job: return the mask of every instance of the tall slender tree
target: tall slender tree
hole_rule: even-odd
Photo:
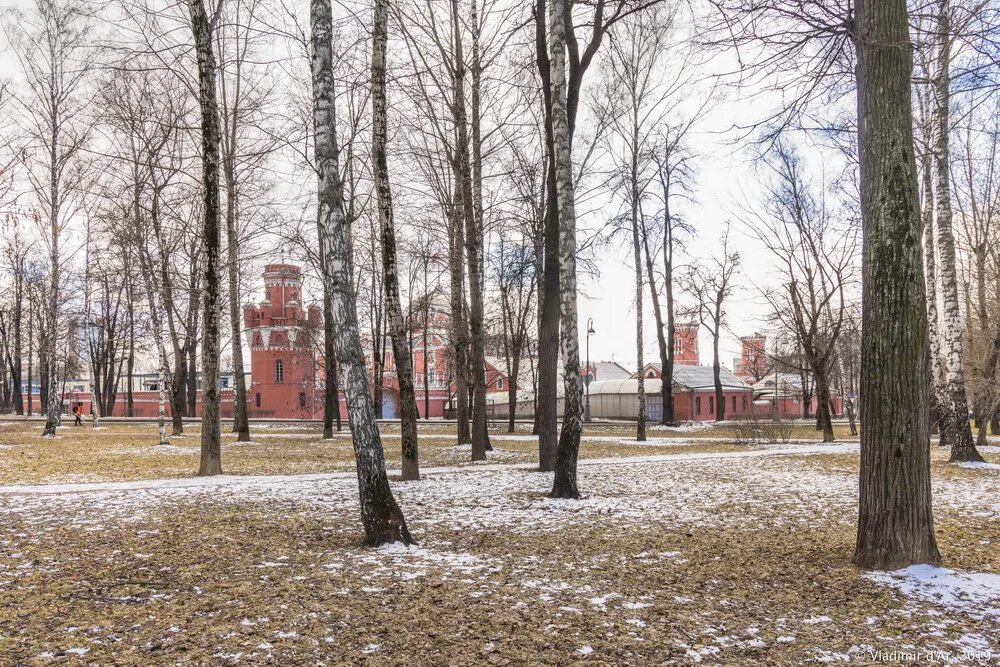
[[[570,15],[568,0],[549,0],[548,56],[550,65],[549,76],[551,113],[550,120],[555,162],[555,180],[559,221],[559,288],[561,326],[560,345],[563,357],[564,409],[562,428],[557,449],[552,497],[561,498],[578,498],[577,462],[582,431],[583,403],[583,382],[580,365],[578,326],[576,268],[576,227],[575,190],[571,146],[571,135],[567,106],[566,54],[568,22]]]
[[[939,282],[941,305],[939,329],[945,388],[941,410],[941,443],[951,447],[951,461],[984,461],[974,444],[969,419],[969,408],[965,378],[964,332],[959,294],[959,283],[953,226],[950,151],[951,109],[951,53],[953,37],[950,0],[937,0],[937,35],[936,68],[934,80],[933,143],[935,222]]]
[[[352,281],[345,224],[343,189],[339,167],[339,150],[337,140],[332,41],[332,12],[330,0],[311,0],[310,7],[315,160],[318,174],[318,222],[326,262],[322,269],[331,311],[338,324],[334,331],[335,352],[341,369],[356,460],[362,522],[365,530],[365,543],[370,546],[399,541],[409,544],[412,540],[403,515],[393,496],[386,473],[384,455],[368,379],[357,319],[356,298]]]
[[[220,271],[221,229],[219,198],[220,139],[221,135],[216,88],[217,67],[212,40],[213,25],[202,0],[188,0],[198,64],[199,96],[201,116],[202,183],[203,211],[202,239],[204,256],[204,271],[202,297],[203,306],[202,369],[202,414],[201,459],[198,474],[203,476],[221,474],[220,373],[220,322],[221,318]],[[213,18],[217,18],[223,3],[220,2]]]
[[[89,47],[90,31],[89,8],[83,3],[72,0],[36,0],[29,13],[15,12],[5,27],[23,76],[24,94],[14,97],[24,122],[24,131],[31,139],[34,167],[26,172],[42,214],[38,218],[48,250],[48,288],[44,322],[40,322],[46,334],[39,348],[39,358],[45,379],[45,421],[42,435],[54,437],[62,409],[62,395],[58,387],[60,311],[63,295],[63,245],[66,228],[74,214],[83,172],[82,152],[88,141],[89,132],[82,121],[81,114],[88,102],[84,93],[94,62],[85,52]]]
[[[399,280],[397,264],[397,245],[387,157],[388,128],[386,90],[386,53],[388,33],[388,0],[375,0],[373,14],[371,73],[372,99],[372,160],[379,219],[383,281],[386,303],[386,316],[391,340],[399,390],[402,458],[402,480],[419,480],[417,429],[418,412],[416,403],[408,329],[403,316],[399,292]]]

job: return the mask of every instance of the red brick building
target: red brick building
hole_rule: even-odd
[[[271,264],[264,267],[264,299],[257,305],[244,306],[245,336],[250,349],[252,382],[248,388],[248,415],[252,418],[280,418],[306,419],[322,417],[322,365],[318,350],[322,345],[323,317],[321,309],[314,305],[307,307],[302,306],[302,276],[300,267],[289,264]]]

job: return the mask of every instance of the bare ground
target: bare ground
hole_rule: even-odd
[[[581,502],[546,499],[550,476],[514,466],[457,466],[469,456],[445,435],[421,439],[424,463],[455,466],[394,487],[420,546],[361,549],[348,438],[319,444],[310,432],[274,428],[274,438],[254,435],[257,445],[226,445],[225,472],[249,476],[189,481],[197,437],[174,441],[188,453],[147,453],[153,428],[118,425],[85,436],[35,442],[21,426],[0,427],[3,484],[0,494],[0,664],[470,664],[734,664],[873,663],[873,651],[938,651],[923,663],[983,664],[1000,656],[1000,601],[955,604],[909,596],[868,578],[851,565],[858,457],[851,446],[759,448],[735,447],[722,434],[652,433],[675,443],[619,443],[617,430],[591,430],[580,469]],[[947,567],[965,571],[1000,573],[1000,470],[950,467],[935,448],[933,473],[938,537]],[[536,445],[529,439],[494,439],[494,461],[530,462]],[[73,480],[75,475],[106,483],[25,488],[8,485]]]

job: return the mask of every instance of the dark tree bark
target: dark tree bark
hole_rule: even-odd
[[[454,38],[454,58],[452,111],[456,129],[456,201],[461,196],[461,206],[456,205],[457,212],[462,218],[465,228],[464,237],[468,278],[469,306],[469,361],[472,379],[472,461],[485,460],[488,446],[484,336],[484,311],[482,275],[482,242],[483,230],[477,216],[470,149],[470,141],[466,107],[465,85],[466,65],[464,60],[458,0],[451,0],[452,31]]]
[[[416,480],[420,478],[419,469],[417,431],[418,416],[412,370],[412,358],[409,346],[409,334],[403,315],[400,300],[397,268],[395,228],[387,159],[386,49],[387,43],[388,0],[375,0],[373,14],[371,75],[372,93],[372,163],[381,232],[381,251],[383,275],[383,288],[386,301],[387,323],[391,339],[399,390],[402,459],[401,474],[403,480]]]
[[[454,203],[449,212],[449,260],[452,358],[456,390],[455,394],[458,444],[470,444],[472,439],[469,421],[469,362],[468,358],[469,334],[465,316],[465,285],[463,256],[465,244],[465,227],[462,213],[465,200],[457,169],[455,169],[456,181],[454,191]]]
[[[539,470],[550,471],[555,469],[558,444],[558,426],[557,397],[560,316],[559,299],[559,216],[557,200],[554,147],[551,123],[552,107],[550,85],[551,64],[547,46],[546,14],[547,10],[546,0],[537,0],[535,8],[536,36],[536,59],[542,85],[547,153],[549,158],[546,173],[546,212],[543,233],[543,269],[539,277],[538,370],[536,408],[537,432],[539,439]]]
[[[386,473],[383,449],[371,397],[356,313],[356,298],[351,279],[344,211],[343,190],[338,163],[332,44],[332,13],[330,0],[312,0],[310,13],[312,33],[312,73],[315,153],[318,172],[318,218],[326,263],[322,270],[332,313],[337,323],[334,332],[335,353],[342,371],[357,465],[361,515],[367,545],[372,546],[398,541],[408,544],[412,542],[404,517],[393,496]]]
[[[333,437],[334,427],[338,433],[342,430],[339,395],[338,372],[333,341],[334,335],[334,326],[332,310],[330,308],[330,300],[324,283],[324,315],[323,338],[324,378],[324,388],[323,439],[329,439]],[[320,265],[325,267],[325,257],[321,242],[320,251]]]
[[[929,465],[927,357],[927,318],[921,256],[921,219],[914,148],[911,100],[912,61],[906,0],[859,0],[856,6],[854,37],[857,53],[858,136],[863,234],[863,329],[861,359],[861,461],[858,530],[854,563],[865,569],[896,569],[916,563],[939,563],[940,557],[934,536]]]
[[[221,230],[219,206],[219,143],[221,138],[216,91],[216,64],[212,42],[212,28],[202,0],[188,0],[198,62],[202,149],[203,227],[202,231],[204,258],[202,365],[202,422],[200,476],[221,474],[221,443],[219,369],[221,304],[220,299],[220,262]]]
[[[241,303],[239,289],[239,241],[237,225],[237,203],[235,167],[233,163],[235,149],[231,148],[227,156],[224,170],[227,194],[226,211],[227,258],[227,271],[229,295],[229,315],[232,340],[232,349],[235,395],[233,430],[237,435],[237,442],[249,442],[250,438],[247,408],[247,389],[244,375]],[[235,146],[236,123],[234,111],[229,140],[230,146]]]

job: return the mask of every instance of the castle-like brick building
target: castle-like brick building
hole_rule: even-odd
[[[300,267],[289,264],[270,264],[263,269],[264,299],[257,305],[245,305],[243,314],[246,340],[250,350],[252,381],[248,389],[248,415],[252,418],[316,418],[322,415],[322,393],[316,390],[322,381],[319,351],[322,345],[323,315],[319,306],[302,306],[302,276]]]

